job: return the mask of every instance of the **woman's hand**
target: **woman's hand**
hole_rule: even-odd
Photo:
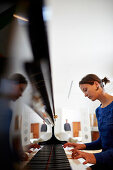
[[[76,150],[73,150],[72,154],[72,158],[75,159],[84,158],[85,160],[86,161],[82,163],[84,164],[91,163],[92,164],[96,164],[96,159],[94,155],[95,154],[83,152],[75,149]]]
[[[30,148],[38,148],[39,150],[40,147],[41,146],[36,143],[33,144],[32,145],[31,143]]]
[[[36,143],[33,144],[32,142],[31,144],[29,144],[24,147],[24,151],[30,153],[33,151],[31,150],[32,148],[37,149],[35,148],[39,149],[40,147],[41,146]]]
[[[69,147],[74,147],[74,149],[79,150],[84,150],[86,147],[86,145],[84,144],[70,143],[67,143],[63,145],[64,148]],[[72,150],[73,152],[73,149]]]
[[[36,143],[31,143],[25,146],[25,151],[30,149],[33,148],[38,148],[39,150],[40,147],[41,146]]]

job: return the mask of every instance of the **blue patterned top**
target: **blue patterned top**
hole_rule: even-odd
[[[103,108],[101,108],[101,104],[96,110],[96,117],[97,117],[99,133],[100,137],[98,138],[99,139],[90,143],[86,143],[86,148],[87,150],[102,149],[102,152],[94,154],[96,158],[96,163],[98,164],[110,166],[113,166],[113,100],[109,105]]]

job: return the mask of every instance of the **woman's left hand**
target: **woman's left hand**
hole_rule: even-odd
[[[73,150],[72,154],[72,158],[75,159],[83,158],[86,160],[82,163],[84,164],[91,163],[92,164],[96,164],[96,159],[94,155],[95,154],[83,152],[79,150]]]
[[[33,144],[31,144],[31,148],[38,148],[39,150],[40,147],[41,146],[36,143]]]

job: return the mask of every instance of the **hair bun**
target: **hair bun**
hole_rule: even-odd
[[[105,84],[105,85],[111,81],[106,77],[105,76],[102,80],[102,82],[106,83]]]

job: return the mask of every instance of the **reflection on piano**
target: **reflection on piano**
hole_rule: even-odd
[[[34,60],[33,62],[25,63],[25,68],[32,85],[33,85],[34,94],[33,95],[38,98],[42,97],[41,98],[41,100],[43,104],[45,107],[45,114],[39,114],[39,110],[37,110],[37,112],[42,119],[48,124],[51,124],[52,126],[52,136],[50,140],[43,142],[38,143],[41,145],[50,144],[63,144],[67,141],[60,141],[55,137],[54,133],[55,117],[55,112],[53,96],[52,80],[51,71],[50,59],[48,45],[47,37],[47,33],[45,23],[43,14],[44,4],[42,0],[40,0],[37,2],[28,1],[30,2],[28,13],[29,23],[29,33]],[[38,21],[38,25],[37,23]],[[37,93],[37,97],[36,95]]]

